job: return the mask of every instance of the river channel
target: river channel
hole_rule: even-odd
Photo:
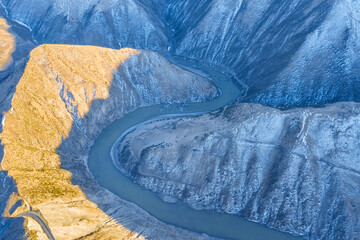
[[[213,111],[234,102],[246,92],[246,86],[239,84],[235,84],[231,76],[220,71],[203,65],[188,61],[178,59],[171,61],[187,70],[211,79],[214,83],[222,92],[221,96],[211,101],[203,103],[193,103],[185,105],[158,105],[140,108],[115,121],[103,130],[96,139],[90,151],[88,162],[89,167],[95,178],[101,186],[111,191],[123,199],[134,203],[159,220],[182,228],[216,237],[228,239],[260,240],[267,239],[282,240],[299,239],[288,234],[271,229],[261,224],[248,221],[239,216],[219,213],[215,211],[194,210],[183,203],[169,203],[165,202],[154,193],[141,187],[133,182],[119,171],[114,165],[111,158],[111,150],[116,148],[114,144],[118,142],[126,131],[152,119],[158,119],[172,114],[183,115],[200,113]]]

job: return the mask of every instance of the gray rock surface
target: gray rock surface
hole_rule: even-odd
[[[73,112],[75,120],[68,138],[63,140],[62,145],[58,148],[58,152],[61,157],[62,168],[69,170],[72,174],[72,183],[80,186],[90,200],[94,202],[103,210],[126,227],[152,239],[212,239],[206,236],[194,233],[161,222],[156,219],[134,204],[125,201],[102,187],[96,182],[87,165],[87,156],[96,137],[105,127],[116,119],[137,108],[143,106],[172,102],[180,103],[206,101],[218,95],[217,89],[208,80],[181,69],[171,64],[158,54],[144,50],[141,55],[135,56],[120,66],[114,77],[110,91],[110,97],[105,100],[95,100],[88,114],[82,119],[77,118],[77,114]]]
[[[171,51],[178,55],[205,60],[211,63],[226,66],[238,76],[236,77],[250,86],[247,100],[266,105],[279,107],[316,105],[339,101],[359,101],[359,83],[360,74],[359,69],[360,59],[357,53],[360,49],[359,39],[360,9],[359,1],[347,0],[342,1],[328,0],[294,0],[288,1],[266,0],[233,0],[225,2],[221,0],[181,1],[174,0],[167,12],[166,18],[171,28],[173,45]]]
[[[13,92],[26,64],[28,52],[36,45],[43,43],[63,43],[96,45],[116,48],[127,47],[156,50],[221,66],[249,87],[246,98],[241,100],[277,107],[310,106],[342,101],[360,101],[360,62],[359,57],[360,3],[356,0],[293,0],[289,1],[267,0],[197,0],[83,0],[0,0],[0,16],[5,17],[12,27],[10,31],[16,36],[17,48],[13,56],[15,61],[6,71],[0,72],[0,114],[9,109]],[[355,116],[358,110],[339,110],[339,105],[321,110],[305,109],[284,112],[254,105],[243,105],[246,111],[256,107],[255,113],[240,125],[233,125],[213,115],[222,130],[211,127],[204,140],[193,140],[200,145],[209,138],[217,137],[219,143],[211,143],[220,155],[208,155],[208,169],[187,168],[181,171],[199,173],[203,177],[212,171],[220,171],[209,175],[207,182],[217,181],[215,186],[210,185],[198,191],[188,187],[181,190],[176,181],[181,175],[170,176],[169,183],[174,182],[174,190],[163,189],[165,195],[173,195],[185,200],[194,207],[220,209],[226,212],[241,214],[252,220],[256,220],[286,231],[302,234],[312,239],[330,234],[332,238],[352,238],[359,230],[354,223],[359,223],[358,196],[358,175],[356,148],[354,135],[341,135],[343,140],[338,138],[332,143],[320,139],[335,139],[319,133],[329,131],[346,126],[346,116]],[[69,143],[67,151],[79,151],[78,161],[73,165],[63,152],[63,165],[74,172],[74,180],[92,194],[92,189],[82,185],[82,179],[91,178],[86,165],[86,154],[91,142],[104,125],[139,106],[160,103],[203,100],[210,96],[211,89],[201,81],[193,88],[191,76],[175,69],[160,57],[151,57],[152,53],[146,53],[124,65],[117,73],[111,91],[111,97],[106,103],[94,102],[94,110],[85,119],[75,121],[73,133],[74,139],[79,137],[79,143],[64,142],[64,150]],[[232,130],[247,131],[250,147],[241,147],[244,156],[239,157],[237,152],[236,134]],[[133,173],[138,182],[157,192],[163,183],[154,179]],[[307,122],[315,124],[308,143],[301,143],[299,125],[307,126]],[[176,158],[192,159],[192,154],[204,161],[205,155],[193,151],[190,158],[189,142],[184,142],[185,149]],[[161,161],[168,148],[146,150]],[[176,79],[178,73],[186,80],[176,86],[166,87],[170,82],[162,79]],[[270,145],[260,144],[262,138],[276,135]],[[240,118],[238,110],[228,110],[228,117]],[[183,187],[194,180],[191,174],[183,179]],[[324,120],[304,116],[308,113],[316,116],[323,114]],[[130,173],[138,171],[136,166],[127,165],[127,169]],[[245,165],[236,165],[236,159],[247,159]],[[355,134],[358,125],[353,124],[349,131]],[[222,136],[213,135],[210,131],[225,132]],[[218,192],[214,199],[208,194],[212,191]],[[134,70],[133,66],[142,67],[144,72]],[[112,197],[104,206],[114,206],[109,202],[115,201]],[[99,194],[97,200],[92,196],[98,203],[104,201]],[[240,188],[235,191],[232,187],[239,184]],[[1,182],[7,175],[0,175]],[[157,68],[148,68],[152,64]],[[198,94],[205,87],[204,93]],[[326,116],[332,120],[325,121]],[[280,126],[277,121],[284,123]]]
[[[221,0],[168,0],[88,0],[84,1],[66,0],[33,0],[29,1],[1,0],[12,19],[22,22],[31,28],[35,39],[40,43],[63,43],[101,45],[114,48],[127,47],[156,50],[161,52],[168,51],[175,55],[195,59],[222,66],[235,74],[237,79],[249,86],[247,101],[275,107],[287,107],[316,105],[342,101],[360,101],[360,95],[360,58],[358,53],[360,49],[360,3],[355,0],[293,0],[289,1],[267,0],[230,0],[225,2]]]
[[[23,23],[32,29],[35,39],[40,43],[83,44],[95,45],[116,48],[126,47],[143,48],[155,50],[163,49],[167,47],[167,40],[163,32],[164,24],[151,14],[151,8],[143,6],[132,0],[85,0],[81,1],[73,0],[31,0],[27,1],[5,0],[1,0],[9,14],[9,17]]]
[[[319,108],[297,109],[282,111],[253,104],[239,104],[196,118],[182,118],[155,122],[139,126],[136,130],[128,134],[119,145],[118,152],[119,167],[138,184],[157,193],[165,199],[170,197],[180,199],[196,209],[214,209],[222,212],[241,215],[250,220],[263,223],[268,226],[312,239],[357,239],[360,235],[360,151],[358,147],[360,143],[360,105],[355,103],[341,103]]]

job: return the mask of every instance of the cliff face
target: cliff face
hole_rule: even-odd
[[[318,109],[302,109],[282,111],[251,104],[234,105],[214,113],[195,118],[181,118],[142,125],[125,137],[118,149],[118,163],[125,173],[140,185],[157,193],[161,196],[169,196],[177,198],[197,209],[213,209],[228,213],[242,215],[251,220],[263,223],[272,227],[311,239],[356,239],[360,233],[360,206],[358,187],[360,183],[360,153],[358,149],[360,132],[358,126],[360,119],[359,104],[346,103],[332,105]]]
[[[158,54],[152,52],[144,51],[138,56],[134,56],[119,67],[118,71],[114,75],[113,83],[109,90],[110,94],[108,100],[94,101],[90,110],[84,118],[76,119],[68,138],[64,139],[57,151],[61,157],[61,167],[72,172],[72,183],[80,186],[87,196],[109,215],[128,228],[141,233],[142,235],[151,239],[212,239],[164,223],[157,220],[133,204],[125,201],[99,185],[95,180],[87,165],[87,158],[93,142],[99,133],[111,122],[138,107],[163,103],[175,102],[180,103],[205,101],[214,97],[217,93],[216,88],[203,78],[185,71],[171,64]]]
[[[87,112],[93,99],[108,97],[108,91],[112,78],[112,71],[116,70],[121,63],[139,51],[128,49],[118,51],[91,47],[55,46],[41,46],[32,52],[23,76],[18,85],[12,101],[12,108],[5,116],[3,131],[0,136],[6,153],[1,163],[2,169],[8,171],[9,176],[13,177],[16,183],[19,195],[35,209],[39,209],[44,216],[57,239],[73,239],[96,232],[101,232],[106,236],[110,230],[116,235],[131,236],[130,231],[110,221],[108,217],[93,203],[87,200],[80,188],[71,184],[71,173],[60,168],[60,160],[56,150],[63,138],[67,137],[73,123],[72,114],[81,117]],[[62,99],[67,99],[67,105]],[[72,230],[68,231],[70,225]]]
[[[35,38],[40,43],[86,44],[116,48],[127,47],[142,48],[157,50],[163,49],[167,47],[167,40],[163,31],[165,27],[162,22],[152,15],[151,8],[139,5],[136,1],[92,0],[79,1],[71,0],[60,0],[52,1],[34,0],[23,2],[24,1],[2,0],[11,18],[23,23],[31,28]]]
[[[71,130],[80,126],[82,135],[72,140],[73,147],[81,145],[90,146],[90,142],[101,130],[107,124],[138,106],[172,101],[176,102],[199,101],[214,97],[217,93],[217,89],[205,79],[193,75],[171,65],[158,55],[150,52],[142,52],[132,49],[115,50],[89,46],[43,45],[32,51],[24,73],[18,85],[12,101],[12,109],[6,113],[2,132],[0,136],[6,153],[0,165],[15,180],[19,195],[35,209],[40,210],[57,239],[73,239],[85,236],[91,238],[98,236],[104,237],[131,238],[139,235],[124,228],[98,208],[96,204],[88,200],[81,189],[71,183],[71,172],[61,169],[59,156],[57,149],[64,139],[68,138]],[[72,164],[81,168],[71,169],[73,173],[81,175],[89,174],[88,170],[83,168],[84,162],[78,163],[71,158]],[[96,109],[97,104],[96,99],[107,99],[107,104],[89,114],[89,110],[92,105]],[[184,80],[177,82],[173,80],[175,76]],[[135,58],[123,64],[128,58]]]
[[[296,106],[313,105],[339,101],[359,101],[358,82],[360,74],[359,70],[360,59],[355,53],[360,50],[359,40],[360,6],[358,1],[296,0],[281,2],[274,0],[262,0],[258,1],[244,0],[234,0],[225,2],[220,0],[204,1],[173,1],[173,7],[168,8],[167,17],[170,26],[173,30],[173,42],[172,50],[175,54],[197,59],[203,59],[209,62],[224,65],[236,74],[237,78],[250,86],[247,100],[271,106]]]
[[[22,74],[23,69],[25,68],[24,53],[24,49],[31,45],[31,41],[28,41],[26,34],[18,36],[22,29],[18,27],[20,25],[13,22],[1,17],[4,16],[3,11],[0,5],[0,56],[2,68],[0,66],[0,117],[3,121],[3,115],[6,110],[10,108],[11,103],[10,102],[14,89]],[[25,234],[24,223],[24,218],[9,218],[1,216],[0,219],[0,238],[7,239],[23,239]],[[10,196],[17,191],[16,186],[12,178],[8,176],[6,172],[0,170],[0,203],[0,214],[4,213]],[[3,159],[3,146],[0,144],[0,159]],[[0,126],[0,132],[2,132],[3,122]]]
[[[11,59],[11,55],[13,52],[15,48],[15,42],[14,37],[8,32],[9,26],[4,18],[0,18],[0,71],[3,70]]]
[[[173,54],[223,66],[229,71],[235,74],[236,78],[249,86],[248,97],[244,100],[276,107],[284,107],[316,105],[340,101],[359,101],[359,91],[360,61],[357,53],[360,49],[359,40],[360,6],[358,1],[348,0],[340,1],[330,0],[296,0],[281,2],[274,0],[233,0],[225,2],[220,0],[180,1],[176,0],[166,1],[158,0],[112,1],[89,0],[80,2],[59,0],[53,1],[44,1],[36,0],[28,1],[2,0],[11,18],[21,21],[31,28],[35,37],[39,43],[57,43],[90,44],[118,48],[122,46],[169,51]]]
[[[4,52],[1,53],[1,57],[10,56],[11,60],[7,62],[6,67],[0,70],[0,118],[3,118],[3,113],[9,110],[11,106],[11,98],[15,91],[15,88],[21,77],[24,71],[26,63],[27,62],[29,53],[35,45],[29,29],[22,25],[8,18],[1,4],[0,5],[0,19],[3,15],[7,23],[6,31],[5,35],[0,36],[0,41],[4,41]],[[10,34],[11,36],[11,41],[10,45],[5,44],[9,41]],[[0,158],[2,158],[2,151],[0,151]],[[2,130],[2,126],[0,126],[0,133]]]
[[[0,0],[0,16],[4,16],[12,27],[8,29],[16,41],[13,64],[0,73],[0,116],[9,109],[15,87],[23,73],[30,49],[40,43],[59,43],[86,44],[119,48],[123,46],[154,50],[222,66],[250,89],[242,100],[277,107],[309,106],[341,101],[359,101],[360,4],[354,0],[294,0],[288,1],[266,0],[209,0],[190,1],[166,0],[30,0],[26,1]],[[144,154],[122,162],[123,166],[136,181],[153,190],[183,199],[196,208],[210,208],[243,215],[252,220],[259,221],[280,229],[316,239],[329,233],[332,238],[350,238],[359,231],[353,223],[359,223],[356,192],[358,168],[356,147],[346,139],[358,140],[356,125],[345,118],[356,118],[357,110],[352,113],[339,105],[322,109],[298,110],[284,112],[254,105],[245,105],[226,109],[226,111],[197,119],[172,131],[177,137],[183,131],[189,131],[180,145],[163,131],[171,146],[152,140],[160,146],[145,149],[131,145]],[[101,129],[115,119],[140,106],[162,103],[206,100],[216,95],[216,89],[205,80],[173,66],[157,54],[145,51],[129,59],[113,74],[119,63],[112,49],[99,54],[93,47],[78,48],[70,47],[63,53],[63,46],[43,46],[32,52],[37,58],[32,58],[15,94],[13,111],[8,111],[3,135],[7,155],[3,163],[19,185],[19,192],[44,213],[56,227],[56,231],[79,236],[95,229],[106,217],[98,217],[101,211],[84,197],[83,191],[108,214],[120,221],[123,215],[132,220],[132,229],[144,229],[147,236],[166,236],[174,238],[190,236],[184,231],[158,223],[149,216],[96,185],[86,165],[86,156],[92,142]],[[44,196],[54,200],[62,199],[58,206],[76,210],[66,202],[75,196],[92,214],[67,215],[75,219],[91,219],[92,224],[86,225],[83,220],[73,234],[66,230],[68,222],[53,217],[58,213],[58,207],[41,201]],[[61,167],[73,172],[73,183],[81,185],[82,191],[70,183],[71,173],[60,169],[60,155]],[[5,175],[0,175],[0,180],[9,184],[9,189],[16,190]],[[203,128],[208,124],[205,119],[224,127]],[[106,229],[93,233],[92,238],[105,233]],[[29,126],[33,127],[29,134],[21,135]],[[143,216],[152,228],[137,216]],[[167,176],[169,180],[161,180],[160,176]],[[105,202],[101,195],[110,199]]]

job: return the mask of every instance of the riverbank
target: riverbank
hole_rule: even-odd
[[[165,59],[156,53],[148,51],[139,51],[135,49],[125,49],[117,50],[91,46],[55,45],[42,45],[32,51],[24,73],[17,86],[12,102],[12,107],[6,114],[3,131],[0,136],[6,152],[0,166],[15,180],[19,195],[35,209],[40,211],[57,239],[98,238],[144,238],[139,232],[131,231],[113,218],[88,197],[75,181],[77,177],[85,178],[89,173],[80,162],[76,162],[76,153],[88,150],[87,146],[105,125],[141,106],[172,102],[182,104],[189,102],[205,101],[218,95],[217,88],[206,79],[182,70],[169,64]],[[34,235],[40,235],[39,231],[28,224],[28,232]],[[66,157],[70,157],[70,162],[75,168],[67,169]],[[63,151],[67,141],[71,141],[70,149]],[[78,147],[79,151],[69,156],[70,150]],[[174,81],[175,77],[181,77],[182,81]]]
[[[214,112],[193,118],[175,118],[138,125],[135,129],[124,136],[117,150],[117,162],[123,173],[138,185],[153,192],[164,199],[178,200],[195,209],[204,209],[242,216],[252,221],[260,222],[276,229],[309,239],[356,239],[360,232],[358,216],[360,215],[360,201],[354,186],[360,181],[359,142],[360,103],[345,102],[328,105],[322,108],[301,108],[286,110],[281,110],[250,103],[237,103]],[[261,239],[277,239],[266,233]],[[212,231],[222,224],[218,223]],[[248,239],[254,238],[249,235]]]
[[[236,88],[232,80],[225,74],[218,73],[217,78],[213,80],[223,93],[220,97],[205,103],[198,103],[174,106],[170,108],[165,108],[162,106],[153,106],[141,108],[134,111],[115,121],[105,128],[96,139],[90,150],[88,160],[88,165],[97,182],[104,188],[109,190],[121,198],[136,204],[157,219],[169,224],[196,232],[203,233],[221,238],[236,239],[263,239],[264,236],[271,236],[275,239],[296,239],[295,237],[268,228],[260,224],[250,222],[240,217],[226,214],[221,214],[215,211],[201,211],[195,210],[179,202],[175,203],[169,203],[162,200],[154,193],[145,189],[134,183],[120,172],[121,168],[116,168],[112,161],[116,162],[116,147],[126,135],[138,127],[152,122],[170,118],[198,116],[202,113],[213,111],[222,107],[238,99],[242,92],[240,88],[235,92]],[[155,238],[163,239],[157,235]],[[170,202],[174,199],[166,199]]]
[[[93,167],[93,159],[101,166],[94,166],[98,168],[104,166],[104,157],[99,155],[89,156],[90,149],[96,149],[99,144],[114,140],[118,137],[117,130],[111,132],[103,139],[98,137],[103,133],[108,133],[106,127],[116,119],[122,119],[129,123],[124,116],[131,116],[134,111],[141,114],[131,121],[159,112],[169,111],[173,106],[165,103],[173,102],[176,106],[175,112],[193,102],[205,102],[197,104],[204,104],[215,97],[219,92],[211,82],[199,76],[183,70],[174,65],[171,65],[158,55],[144,51],[142,55],[123,64],[114,75],[113,85],[110,89],[109,99],[94,101],[89,112],[84,118],[75,121],[68,138],[64,139],[57,151],[61,158],[61,167],[72,172],[72,183],[81,187],[88,198],[107,214],[128,229],[138,233],[147,238],[156,239],[175,239],[184,238],[189,239],[210,238],[197,233],[192,232],[161,222],[134,204],[116,196],[112,188],[106,189],[99,185],[96,174],[90,171]],[[105,173],[105,179],[112,174],[111,171],[119,172],[113,167]],[[127,189],[127,185],[114,183],[118,189]],[[99,150],[109,156],[111,146],[109,142],[109,150]],[[135,82],[138,92],[133,92],[131,88]],[[131,79],[128,87],[120,87],[128,83],[126,79]],[[132,97],[124,100],[123,95]],[[159,88],[152,87],[160,84]],[[148,72],[147,76],[141,73]],[[149,105],[153,107],[145,107]]]
[[[163,115],[156,117],[150,119],[146,121],[136,125],[130,128],[123,133],[121,135],[115,142],[112,146],[110,152],[110,156],[113,164],[116,168],[116,169],[124,174],[126,174],[125,173],[119,164],[117,151],[120,143],[128,134],[132,132],[138,128],[148,124],[165,120],[167,120],[179,118],[185,118],[201,116],[202,114],[209,113],[207,112],[202,112],[198,113],[178,114],[173,114]]]
[[[106,133],[99,136],[96,141],[97,141],[91,150],[89,158],[90,164],[90,168],[96,177],[100,184],[122,198],[135,203],[153,216],[162,221],[186,229],[197,232],[205,233],[211,236],[229,239],[247,239],[262,240],[265,236],[271,239],[287,240],[290,239],[299,239],[294,236],[271,229],[261,224],[248,221],[239,216],[224,214],[214,211],[195,210],[171,197],[165,196],[160,196],[132,182],[129,178],[124,175],[124,169],[119,166],[117,147],[125,137],[136,129],[155,122],[160,124],[164,120],[174,120],[182,118],[189,118],[201,115],[196,113],[188,114],[176,114],[159,116],[133,126],[129,126],[129,119],[135,119],[141,122],[140,115],[143,109],[139,109],[129,115],[125,115],[123,119],[118,120],[105,129]],[[103,160],[99,165],[93,157],[96,155]],[[122,134],[116,140],[114,132],[119,133],[121,130]],[[110,157],[105,153],[108,149],[110,152]],[[155,108],[152,112],[156,112]]]

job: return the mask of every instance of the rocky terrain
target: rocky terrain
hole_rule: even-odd
[[[160,222],[135,205],[121,199],[109,191],[99,186],[89,169],[87,160],[90,148],[97,136],[108,124],[139,107],[163,103],[185,103],[191,100],[196,102],[209,100],[218,94],[216,88],[204,79],[183,70],[171,64],[157,54],[148,51],[144,51],[138,56],[133,57],[120,66],[114,77],[113,83],[109,90],[110,95],[108,99],[100,101],[94,101],[90,110],[84,118],[76,119],[68,138],[63,140],[57,151],[61,158],[61,167],[72,172],[72,183],[80,186],[86,195],[110,216],[129,229],[140,233],[147,238],[152,239],[212,239],[211,237],[194,233]]]
[[[112,229],[121,236],[138,236],[125,228],[155,239],[197,238],[201,236],[157,221],[135,206],[120,199],[97,185],[87,167],[87,156],[90,147],[99,132],[112,121],[139,107],[148,105],[206,101],[218,95],[218,90],[204,78],[191,74],[169,63],[163,56],[191,59],[219,68],[231,76],[248,91],[238,102],[244,102],[198,118],[174,120],[152,124],[129,135],[121,147],[120,162],[122,169],[139,184],[156,192],[167,199],[176,198],[184,201],[194,208],[211,209],[241,215],[251,220],[310,239],[355,239],[359,235],[358,180],[357,126],[358,104],[351,103],[323,106],[330,103],[360,100],[360,54],[360,2],[355,0],[294,0],[288,1],[266,0],[197,0],[83,0],[0,0],[0,22],[0,56],[6,63],[0,73],[0,102],[1,134],[0,157],[3,170],[0,174],[0,188],[1,209],[12,192],[18,192],[45,215],[57,235],[66,238],[85,236],[91,238],[111,236]],[[0,238],[20,238],[24,232],[23,224],[34,229],[31,236],[40,236],[40,229],[33,222],[15,218],[11,221],[0,217]],[[74,196],[80,205],[90,209],[94,215],[83,212],[76,217],[76,232],[67,231],[75,210],[69,205]],[[136,54],[121,64],[115,50],[124,47],[136,48],[128,51]],[[107,47],[106,54],[96,54],[99,48],[40,44],[69,44]],[[58,206],[70,207],[68,218],[57,219]],[[142,138],[135,135],[148,137],[153,133],[152,145],[143,145]],[[1,46],[6,39],[10,39],[10,45]]]
[[[23,1],[1,0],[10,18],[21,22],[27,26],[32,30],[34,37],[38,43],[52,43],[94,45],[116,48],[126,47],[143,48],[155,50],[163,49],[167,47],[167,39],[164,33],[165,27],[161,20],[152,14],[151,6],[140,5],[137,1],[95,0],[85,0],[80,2],[75,0],[59,0],[53,1],[33,0],[25,2]]]
[[[118,168],[140,185],[157,193],[165,199],[178,199],[197,209],[214,209],[226,213],[243,215],[248,219],[310,239],[357,239],[360,233],[360,204],[358,187],[360,183],[360,153],[358,149],[360,133],[358,126],[360,119],[359,103],[340,103],[320,108],[298,109],[283,111],[252,104],[240,104],[224,108],[216,112],[195,118],[178,118],[143,124],[130,133],[123,139],[118,148]]]
[[[6,114],[3,121],[3,130],[0,137],[4,146],[4,157],[1,163],[2,170],[8,171],[9,176],[14,178],[19,195],[35,209],[40,211],[45,217],[56,238],[61,239],[76,238],[99,232],[106,236],[110,230],[114,234],[131,236],[131,232],[112,223],[107,216],[92,203],[88,201],[80,189],[70,183],[71,173],[60,169],[59,157],[55,152],[62,139],[66,137],[72,126],[71,112],[75,112],[79,118],[86,113],[93,99],[107,97],[107,90],[110,85],[113,71],[124,61],[137,51],[135,50],[109,51],[105,49],[86,47],[79,48],[68,46],[43,46],[32,51],[24,73],[18,85],[12,101],[12,108]],[[28,236],[32,236],[36,230],[27,224]],[[60,97],[66,97],[70,105],[66,106]],[[72,226],[72,231],[66,230],[66,226]],[[66,92],[60,93],[64,88]],[[60,214],[59,209],[64,209]],[[71,105],[77,110],[71,109]]]
[[[159,55],[151,52],[128,49],[115,50],[90,46],[42,45],[31,52],[29,61],[12,100],[12,108],[6,113],[3,123],[3,131],[0,136],[6,152],[0,166],[15,180],[18,193],[24,201],[40,212],[46,220],[56,239],[75,239],[83,236],[92,239],[99,237],[119,237],[127,239],[139,236],[120,225],[90,201],[79,187],[72,184],[69,180],[76,181],[77,174],[84,177],[90,172],[82,167],[84,162],[77,162],[67,151],[65,155],[71,158],[73,177],[69,171],[63,170],[61,165],[67,166],[66,162],[61,161],[57,149],[64,139],[68,138],[71,131],[81,130],[70,146],[85,149],[105,125],[139,106],[169,102],[185,103],[191,101],[201,101],[215,97],[218,93],[216,88],[207,80],[173,66]],[[137,211],[135,219],[145,213],[129,203],[126,212]],[[37,235],[36,230],[27,225],[28,233]],[[106,104],[101,104],[99,109],[95,107],[100,104],[94,100],[103,99]],[[156,220],[148,216],[147,225],[152,221],[157,225]],[[155,235],[157,228],[149,228]],[[174,81],[174,75],[183,81]],[[90,107],[95,108],[89,116]],[[117,203],[114,195],[112,205]],[[90,195],[98,192],[86,191]],[[181,231],[174,231],[177,235]]]
[[[8,30],[10,27],[7,23],[5,19],[1,18],[0,19],[0,40],[1,38],[0,45],[0,50],[1,54],[0,59],[0,70],[5,69],[7,64],[11,63],[11,55],[15,48],[15,43],[13,35],[8,32]]]
[[[18,26],[14,26],[13,22],[9,22],[5,19],[0,17],[0,40],[1,44],[0,51],[1,58],[0,71],[0,82],[1,86],[0,91],[0,116],[2,120],[2,124],[0,126],[0,132],[2,131],[3,121],[3,111],[7,110],[11,105],[9,101],[13,91],[12,89],[16,86],[18,80],[21,76],[21,70],[17,71],[13,69],[22,69],[25,65],[25,61],[22,60],[22,53],[14,45],[22,46],[26,45],[23,40],[27,36],[19,37],[19,30]],[[0,217],[0,236],[5,239],[23,239],[25,234],[24,223],[24,218],[8,218],[9,216],[4,217]],[[8,176],[5,171],[0,171],[0,181],[1,185],[0,192],[0,212],[4,213],[7,206],[7,202],[11,195],[17,191],[16,186],[12,178]],[[0,158],[3,159],[3,146],[0,144]],[[0,7],[0,16],[2,16],[2,10]]]
[[[194,2],[195,1],[175,1],[169,9],[167,16],[174,34],[174,44],[171,49],[175,54],[196,59],[203,59],[211,63],[223,65],[235,73],[238,79],[250,86],[247,100],[266,105],[278,107],[313,105],[339,101],[359,100],[358,95],[359,57],[355,53],[359,51],[359,28],[360,6],[358,1],[298,0],[282,2],[274,0],[262,0],[258,1],[244,0],[235,0],[224,2],[220,0]]]
[[[16,86],[20,79],[23,74],[28,58],[29,53],[35,46],[35,40],[32,38],[30,30],[24,26],[8,18],[5,13],[4,9],[2,9],[0,4],[0,18],[4,16],[8,26],[7,32],[12,35],[12,41],[14,41],[14,48],[11,54],[11,60],[6,63],[6,68],[3,68],[0,72],[0,82],[1,86],[0,91],[0,117],[3,118],[3,113],[10,109],[11,105],[11,99],[15,91]],[[0,158],[2,158],[2,151],[0,151]],[[6,54],[1,51],[1,55]],[[6,52],[10,49],[6,48]],[[4,38],[1,37],[0,41]],[[0,124],[0,130],[2,127]]]
[[[118,48],[123,46],[156,50],[161,52],[168,51],[172,54],[221,66],[228,71],[234,73],[238,81],[249,86],[248,96],[244,100],[275,107],[287,107],[317,105],[340,101],[359,101],[358,82],[360,61],[357,53],[360,49],[359,41],[360,5],[358,1],[350,0],[339,1],[333,0],[296,0],[281,2],[274,0],[232,0],[225,3],[220,0],[201,0],[197,1],[185,0],[172,0],[168,1],[158,0],[118,1],[90,0],[79,2],[72,0],[63,0],[49,1],[35,0],[29,1],[1,0],[10,18],[20,21],[32,29],[35,39],[40,43],[57,43],[88,44]]]

